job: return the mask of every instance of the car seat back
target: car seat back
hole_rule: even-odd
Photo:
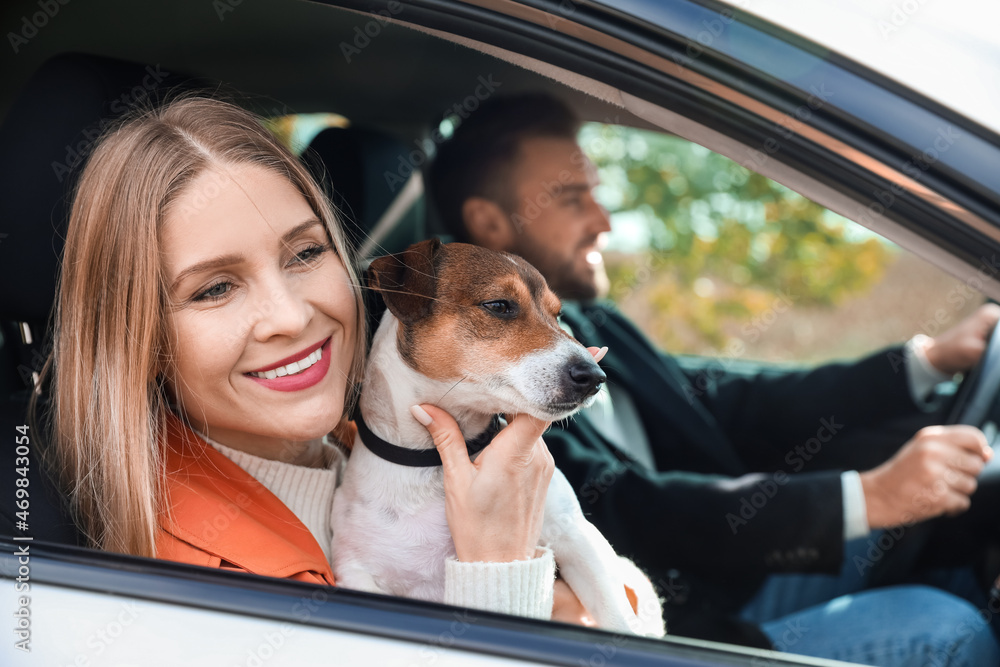
[[[156,67],[79,54],[64,54],[45,62],[28,81],[0,126],[0,346],[0,432],[6,435],[0,451],[0,488],[14,489],[20,477],[27,477],[31,491],[30,513],[20,518],[11,502],[0,505],[0,533],[31,535],[34,539],[72,544],[82,543],[64,502],[38,458],[40,433],[26,428],[28,402],[49,351],[46,333],[55,296],[57,274],[74,185],[92,147],[112,120],[135,105],[144,105],[178,80]],[[26,466],[14,439],[27,429],[29,458]]]
[[[363,259],[399,251],[424,238],[423,189],[419,165],[412,165],[414,149],[395,137],[370,128],[351,126],[326,128],[314,137],[303,157],[315,176],[332,195],[333,201],[341,214],[347,235]]]

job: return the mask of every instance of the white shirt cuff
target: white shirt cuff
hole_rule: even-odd
[[[843,472],[841,476],[843,505],[844,527],[844,542],[866,536],[871,532],[867,519],[867,507],[859,472],[851,470]]]
[[[931,339],[923,334],[917,334],[904,346],[904,354],[910,391],[914,402],[919,405],[927,403],[929,396],[938,384],[950,380],[952,376],[939,371],[929,362],[924,351],[924,345]]]
[[[552,613],[555,573],[555,563],[552,550],[539,546],[535,559],[503,563],[485,562],[462,563],[453,557],[446,560],[445,592],[444,603],[500,613],[549,620]]]

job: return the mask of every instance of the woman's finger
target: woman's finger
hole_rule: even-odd
[[[595,347],[588,347],[587,350],[591,353],[594,358],[594,361],[599,363],[604,357],[608,350],[607,346],[599,348]]]
[[[445,473],[463,470],[472,465],[463,435],[457,423],[447,412],[433,405],[411,405],[410,410],[413,417],[428,430],[441,457]]]
[[[535,444],[551,423],[535,417],[526,413],[522,413],[515,416],[509,423],[493,440],[491,447],[495,451],[501,451],[508,452],[515,456],[520,456],[529,461]]]
[[[593,627],[597,624],[566,582],[560,578],[556,578],[554,585],[554,599],[551,620]]]

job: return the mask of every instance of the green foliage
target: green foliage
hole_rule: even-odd
[[[891,248],[873,234],[776,183],[698,145],[673,136],[614,126],[587,124],[580,135],[580,144],[598,167],[602,182],[600,196],[612,214],[628,212],[630,232],[612,241],[624,252],[607,254],[612,299],[627,310],[630,302],[641,298],[657,316],[641,324],[665,348],[677,351],[703,351],[706,346],[719,349],[733,340],[734,323],[751,321],[781,301],[801,305],[831,307],[877,283],[894,256]]]

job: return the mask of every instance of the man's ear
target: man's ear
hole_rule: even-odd
[[[461,214],[471,240],[475,244],[493,250],[506,251],[513,247],[514,233],[514,226],[501,206],[489,199],[481,197],[469,197],[463,204]]]
[[[435,238],[412,245],[406,250],[397,254],[380,257],[373,260],[368,270],[368,286],[381,294],[390,312],[405,324],[410,324],[430,314],[433,301],[435,297],[437,280],[435,266],[435,258],[442,250],[442,245],[439,239]]]

